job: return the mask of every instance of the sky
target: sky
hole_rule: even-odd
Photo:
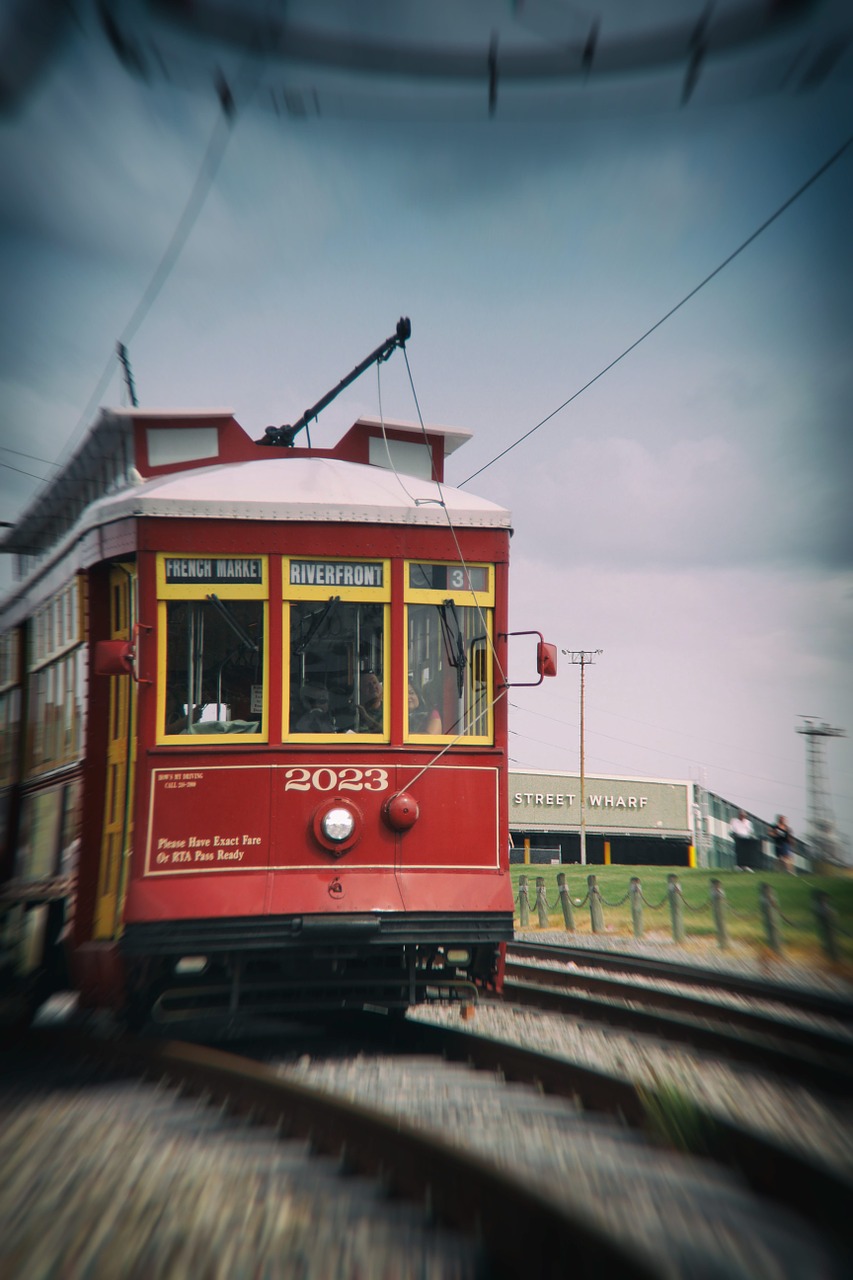
[[[141,3],[129,28],[156,68],[146,81],[129,73],[110,48],[92,7],[80,2],[73,23],[0,121],[0,521],[14,521],[105,405],[128,403],[114,346],[125,339],[143,407],[230,408],[251,435],[296,419],[410,316],[409,368],[425,422],[472,429],[474,439],[449,459],[447,479],[512,509],[511,627],[541,631],[562,650],[603,650],[585,673],[585,767],[588,774],[694,779],[764,819],[784,812],[799,835],[807,820],[804,715],[846,731],[848,738],[824,739],[826,779],[840,832],[853,838],[853,541],[850,406],[853,401],[853,146],[676,313],[566,406],[560,408],[709,276],[853,136],[853,64],[848,51],[811,91],[778,86],[792,47],[777,42],[720,64],[681,106],[682,68],[650,68],[564,93],[545,83],[525,92],[499,79],[490,111],[487,87],[339,75],[266,57],[260,62],[158,25]],[[578,770],[580,669],[562,657],[557,679],[510,693],[511,764],[518,769]],[[330,445],[363,413],[417,419],[406,363],[399,353],[347,389],[311,429],[314,445]],[[529,0],[520,36],[507,6],[482,3],[483,23],[441,39],[488,39],[499,12],[502,46],[549,47],[580,11],[557,0]],[[299,118],[275,106],[283,73],[322,112]],[[380,33],[430,6],[385,6],[361,5]],[[611,30],[625,37],[631,5],[599,3],[601,44]],[[841,11],[830,3],[796,37],[815,49]],[[210,84],[218,67],[234,90],[236,113],[228,118]],[[660,0],[643,11],[663,28],[683,6]],[[315,8],[332,25],[338,5]]]

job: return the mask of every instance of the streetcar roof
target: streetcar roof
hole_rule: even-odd
[[[55,562],[86,531],[121,519],[143,517],[395,524],[425,527],[452,524],[470,528],[510,528],[510,512],[494,503],[443,484],[444,458],[470,438],[471,432],[462,429],[362,417],[330,448],[271,446],[250,437],[228,409],[183,410],[124,408],[104,410],[73,457],[39,493],[0,545],[17,556],[17,581],[27,581],[39,566]]]
[[[285,521],[309,521],[447,526],[448,515],[455,526],[510,528],[511,512],[484,498],[419,477],[332,458],[302,457],[262,459],[181,472],[148,480],[105,497],[96,504],[100,522],[126,517],[165,517]]]

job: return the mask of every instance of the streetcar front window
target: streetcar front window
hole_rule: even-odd
[[[211,591],[202,599],[166,601],[166,692],[163,729],[164,735],[257,734],[263,732],[264,604],[257,600],[222,599]]]
[[[488,647],[490,638],[484,628],[488,625],[481,611],[473,607],[458,605],[449,599],[444,603],[435,605],[413,604],[408,605],[409,687],[408,692],[408,732],[410,736],[423,733],[482,738],[490,735],[490,705]]]
[[[385,643],[385,604],[344,600],[333,594],[324,600],[300,600],[289,605],[289,664],[290,678],[289,733],[318,736],[351,732],[387,737],[388,723],[384,687]]]
[[[491,640],[494,594],[492,566],[410,562],[406,580],[408,688],[406,729],[408,738],[430,735],[490,741],[492,737],[492,681]]]

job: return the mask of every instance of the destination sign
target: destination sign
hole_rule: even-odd
[[[411,588],[421,589],[485,592],[488,588],[488,569],[484,566],[466,566],[459,564],[411,563],[409,567],[409,584]]]
[[[165,562],[165,582],[169,584],[193,582],[203,584],[261,584],[263,580],[263,561],[259,558],[239,558],[235,559],[211,558],[174,558],[166,557]]]
[[[324,560],[290,560],[290,585],[313,586],[365,587],[380,588],[384,585],[383,576],[384,565],[380,562],[339,562]]]

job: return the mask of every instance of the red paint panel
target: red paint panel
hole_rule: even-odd
[[[512,912],[514,907],[512,885],[509,874],[456,871],[452,874],[443,875],[427,870],[399,873],[397,878],[405,909],[422,912]]]
[[[398,788],[413,794],[421,814],[413,827],[401,835],[399,861],[401,870],[418,868],[443,869],[450,871],[478,868],[498,870],[499,862],[499,771],[495,768],[438,765],[428,769],[415,781],[418,769],[401,767],[396,770]]]
[[[248,870],[266,870],[270,859],[270,769],[263,766],[208,768],[182,768],[155,768],[151,773],[148,834],[143,875],[153,877],[206,874],[227,875]]]
[[[415,910],[512,910],[510,877],[499,874],[499,769],[466,765],[433,766],[419,775],[418,765],[397,766],[361,756],[361,764],[305,759],[299,764],[159,767],[152,770],[148,806],[148,831],[142,876],[130,882],[125,915],[127,921],[289,914]],[[349,807],[357,819],[358,840],[338,855],[321,845],[313,833],[315,814],[331,802]],[[419,817],[409,830],[395,833],[384,820],[383,809],[390,796],[405,788],[418,803]]]
[[[154,876],[130,882],[123,915],[127,923],[140,923],[184,919],[201,919],[258,916],[263,915],[268,875],[257,872],[219,874],[215,873]]]
[[[298,764],[278,767],[272,771],[272,811],[273,853],[270,866],[276,869],[319,871],[338,868],[394,870],[396,852],[395,835],[382,819],[382,807],[395,790],[395,771],[393,766],[373,763],[363,758],[358,764],[337,760],[327,762],[305,759]],[[337,857],[318,842],[313,833],[314,817],[318,809],[327,806],[334,799],[354,814],[360,835],[355,844]]]
[[[273,874],[269,911],[273,915],[286,914],[397,912],[404,910],[405,906],[396,877],[385,871],[368,871],[338,866],[315,872],[279,871]]]

